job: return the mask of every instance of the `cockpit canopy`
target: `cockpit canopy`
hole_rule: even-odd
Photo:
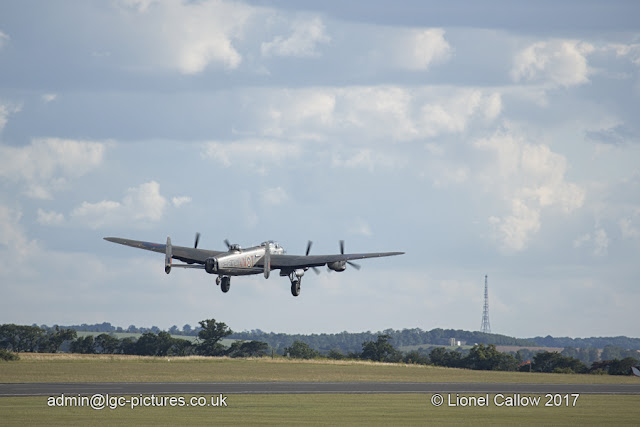
[[[282,249],[281,245],[278,243],[272,240],[268,240],[268,241],[263,242],[262,241],[261,246],[265,246],[269,245],[271,251],[278,250]]]
[[[229,247],[229,251],[237,251],[237,252],[241,251],[242,248],[241,247],[239,244],[230,244]]]

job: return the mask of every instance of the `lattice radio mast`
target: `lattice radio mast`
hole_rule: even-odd
[[[481,332],[486,333],[491,333],[491,330],[489,318],[489,314],[488,291],[488,277],[489,276],[485,275],[484,298],[484,304],[482,322],[481,328]]]

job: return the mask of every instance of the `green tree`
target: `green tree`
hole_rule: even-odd
[[[571,357],[566,357],[557,352],[541,352],[536,354],[533,359],[532,370],[538,372],[574,373],[585,373],[588,369],[586,365],[579,360]]]
[[[78,338],[71,343],[70,348],[71,353],[91,354],[95,354],[96,353],[94,337],[90,335]]]
[[[262,357],[266,355],[268,348],[268,344],[263,342],[257,341],[251,341],[247,342],[241,341],[235,341],[230,347],[228,351],[227,350],[227,355],[233,358],[244,357]]]
[[[426,365],[430,363],[429,358],[427,355],[420,352],[416,350],[412,350],[403,357],[403,361],[408,364],[417,364]]]
[[[118,353],[122,354],[131,355],[135,355],[137,350],[137,343],[135,339],[131,337],[126,337],[120,340],[119,339]]]
[[[462,365],[467,368],[477,370],[491,370],[514,371],[517,366],[516,358],[511,355],[499,352],[494,344],[490,344],[486,347],[482,344],[477,344],[472,348],[467,356],[462,359]]]
[[[297,359],[311,359],[319,357],[319,352],[310,347],[309,345],[301,341],[294,341],[290,347],[284,347],[284,354]]]
[[[332,349],[328,352],[327,356],[329,359],[338,360],[342,360],[346,358],[348,356],[346,356],[338,350],[334,349]]]
[[[55,329],[46,334],[41,336],[41,341],[38,347],[38,351],[42,353],[55,353],[59,350],[61,345],[66,341],[72,341],[77,338],[77,331],[70,329],[61,329],[57,326],[55,326]]]
[[[12,352],[5,349],[0,348],[0,360],[5,361],[13,361],[21,359],[18,355]]]
[[[429,358],[432,364],[437,366],[454,367],[460,367],[462,358],[462,354],[457,351],[448,351],[443,347],[438,347],[431,350],[429,354]]]
[[[208,319],[199,322],[201,329],[198,334],[198,338],[199,342],[197,346],[197,350],[198,354],[209,356],[223,356],[226,352],[226,348],[218,341],[232,334],[233,332],[224,322],[218,322],[214,319]]]
[[[118,339],[106,333],[103,333],[94,338],[95,344],[97,352],[103,354],[114,354],[118,351],[120,343]]]
[[[378,335],[377,341],[368,341],[363,343],[361,357],[363,359],[382,362],[399,362],[402,358],[402,354],[389,343],[391,336],[387,334],[384,335]]]

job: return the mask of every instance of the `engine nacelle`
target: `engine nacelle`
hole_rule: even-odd
[[[218,263],[217,259],[212,257],[213,258],[208,258],[205,260],[204,267],[206,272],[210,274],[217,274],[218,268]]]
[[[328,263],[327,266],[330,269],[334,271],[340,272],[345,270],[346,268],[346,261],[335,261],[337,262]]]

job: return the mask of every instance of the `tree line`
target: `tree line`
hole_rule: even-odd
[[[332,359],[354,359],[393,363],[419,364],[476,370],[560,373],[631,375],[631,367],[639,363],[636,352],[636,358],[629,356],[619,359],[596,361],[592,363],[590,367],[578,359],[555,352],[540,351],[534,355],[532,360],[525,360],[520,352],[513,354],[499,352],[494,344],[476,344],[467,353],[456,350],[448,350],[443,347],[432,348],[429,353],[419,350],[415,350],[405,353],[400,352],[390,343],[391,335],[379,335],[375,341],[368,341],[361,343],[361,352],[352,352],[346,355],[336,350],[330,350],[325,357]],[[285,355],[292,358],[309,359],[323,357],[320,353],[302,341],[296,341],[284,349]]]
[[[195,343],[189,340],[173,337],[167,332],[144,332],[138,339],[130,337],[119,339],[107,333],[102,333],[96,336],[91,335],[79,338],[76,331],[72,329],[61,329],[57,327],[47,330],[41,328],[37,326],[28,326],[9,324],[0,325],[0,348],[3,352],[3,359],[7,360],[16,359],[8,354],[22,352],[56,353],[61,350],[62,345],[66,345],[68,351],[72,353],[91,354],[120,354],[150,356],[185,356],[192,355],[215,356],[244,357],[260,357],[267,354],[269,347],[266,343],[255,341],[236,341],[228,348],[221,344],[220,340],[234,333],[224,322],[218,322],[214,319],[208,319],[199,322],[199,331]]]
[[[631,338],[623,336],[615,337],[572,338],[566,337],[555,338],[550,336],[521,339],[497,334],[438,328],[427,331],[417,328],[399,330],[387,329],[383,331],[354,333],[344,332],[329,334],[290,334],[265,332],[258,329],[249,331],[235,332],[228,337],[231,339],[264,341],[276,351],[280,352],[295,341],[301,341],[322,352],[326,353],[332,349],[337,349],[344,353],[359,351],[361,343],[367,340],[375,340],[378,335],[389,335],[397,347],[430,345],[428,346],[448,346],[452,338],[470,345],[478,343],[511,346],[540,346],[578,349],[578,353],[591,350],[591,356],[585,353],[574,356],[588,364],[594,361],[594,351],[611,346],[631,350],[640,350],[640,338]],[[54,326],[40,325],[40,328],[48,332],[56,328],[80,331],[115,333],[141,333],[152,332],[157,334],[162,331],[159,327],[153,326],[149,328],[130,325],[126,328],[115,326],[108,322],[63,326]],[[172,335],[198,336],[201,327],[185,324],[181,328],[175,325],[166,330]]]
[[[317,358],[367,360],[380,362],[430,365],[478,370],[523,371],[559,373],[585,373],[623,375],[630,375],[631,367],[638,364],[637,352],[612,346],[605,347],[601,356],[613,358],[593,361],[590,366],[574,356],[580,353],[577,349],[567,347],[563,353],[545,351],[527,355],[525,350],[511,354],[498,351],[495,344],[476,344],[467,352],[439,347],[433,348],[427,353],[423,348],[403,353],[391,344],[393,337],[389,334],[379,334],[376,338],[363,341],[358,351],[343,353],[338,348],[323,352],[298,339],[282,349],[282,354],[287,357],[303,359]],[[0,325],[0,360],[16,360],[15,352],[39,352],[56,353],[65,343],[71,353],[92,354],[123,354],[147,356],[186,356],[191,355],[245,357],[262,357],[268,354],[270,347],[266,342],[237,340],[228,349],[220,342],[223,338],[233,336],[233,331],[224,323],[209,319],[200,321],[196,342],[174,337],[166,331],[145,332],[137,339],[130,337],[119,339],[107,333],[79,337],[74,329],[50,328],[46,330],[37,326],[26,326],[10,324]]]

